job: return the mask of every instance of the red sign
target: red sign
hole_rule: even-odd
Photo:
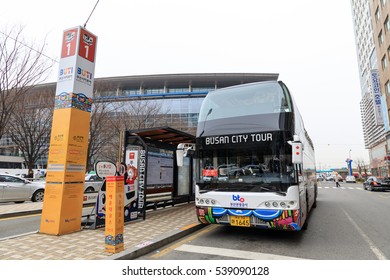
[[[96,41],[97,37],[93,35],[84,29],[81,29],[80,36],[79,56],[80,56],[94,63],[95,55]]]
[[[202,176],[209,177],[218,177],[218,170],[203,169],[202,172]]]
[[[76,51],[77,35],[77,29],[72,29],[64,32],[63,37],[62,49],[61,54],[61,58],[63,58],[75,55]]]

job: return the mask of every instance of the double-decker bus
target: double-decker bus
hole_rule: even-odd
[[[307,220],[310,210],[316,206],[317,190],[314,150],[313,144],[304,127],[304,123],[296,105],[286,85],[280,81],[269,81],[242,85],[220,89],[209,93],[203,101],[200,111],[195,144],[179,144],[177,153],[179,166],[188,150],[194,150],[195,168],[195,201],[197,217],[201,223],[298,231],[307,227]]]

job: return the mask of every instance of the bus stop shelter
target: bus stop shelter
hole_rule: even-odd
[[[145,220],[146,209],[152,208],[156,208],[160,205],[173,204],[183,202],[189,202],[194,199],[192,164],[191,158],[186,158],[183,167],[177,167],[176,156],[176,150],[179,143],[195,143],[195,136],[185,132],[174,129],[170,127],[157,127],[153,128],[124,131],[122,148],[123,162],[131,175],[129,182],[135,184],[138,191],[138,212]]]

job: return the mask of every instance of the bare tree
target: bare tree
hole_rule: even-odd
[[[367,166],[364,160],[365,159],[358,159],[354,161],[356,162],[354,162],[357,167],[359,174],[364,177],[367,177]],[[363,171],[363,175],[362,173]]]
[[[33,177],[33,169],[39,158],[48,156],[47,155],[49,147],[50,135],[52,124],[52,120],[54,105],[54,92],[49,90],[44,90],[44,91],[31,94],[18,95],[18,102],[14,105],[14,109],[11,113],[10,118],[10,122],[7,127],[6,131],[20,151],[21,151],[28,169],[28,173],[29,177]]]
[[[167,125],[166,116],[168,112],[163,110],[162,103],[151,100],[132,100],[134,101],[116,102],[112,102],[111,107],[115,113],[111,112],[109,128],[108,128],[100,133],[110,133],[110,141],[106,143],[107,145],[101,151],[100,157],[110,160],[114,162],[119,161],[120,143],[120,135],[125,130],[132,130]]]
[[[113,113],[113,109],[111,103],[101,102],[94,102],[92,106],[91,118],[90,123],[90,128],[88,148],[87,165],[87,171],[93,170],[93,166],[97,158],[101,157],[104,148],[110,144],[116,131],[112,126],[111,116]]]
[[[44,81],[47,77],[52,64],[43,53],[45,44],[36,47],[31,45],[28,45],[22,37],[23,28],[19,27],[14,27],[6,31],[0,31],[0,138],[2,137],[12,114],[15,110],[20,96],[24,94],[35,85]]]

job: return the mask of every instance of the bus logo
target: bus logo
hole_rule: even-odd
[[[245,200],[242,196],[241,198],[240,195],[232,195],[233,202],[234,201],[238,201],[242,203],[246,201]]]

